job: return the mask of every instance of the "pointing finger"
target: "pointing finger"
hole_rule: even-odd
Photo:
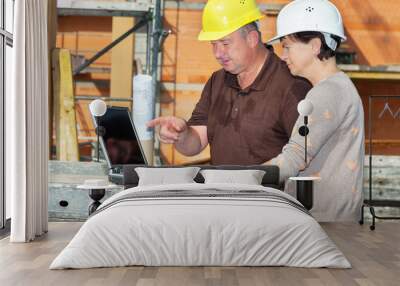
[[[146,123],[147,127],[152,128],[158,125],[161,125],[163,121],[163,118],[161,117],[157,117],[159,118],[156,118],[152,120],[151,120]]]

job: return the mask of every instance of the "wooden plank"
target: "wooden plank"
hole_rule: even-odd
[[[394,145],[399,145],[400,147],[400,140],[392,139],[373,139],[371,140],[372,144],[377,144]],[[370,141],[369,139],[365,139],[365,143],[368,145]]]
[[[165,8],[168,9],[177,9],[178,7],[181,9],[188,10],[192,10],[203,11],[204,8],[206,3],[204,2],[200,3],[198,2],[178,1],[180,2],[168,0],[166,1],[165,2]],[[266,14],[277,15],[282,8],[283,8],[284,4],[276,4],[278,3],[271,4],[265,3],[259,5],[260,10]]]
[[[78,1],[70,0],[58,0],[58,5],[57,5],[60,15],[72,15],[95,16],[142,16],[149,11],[149,9],[153,7],[152,1],[138,1],[126,3],[118,3],[119,1],[93,1],[82,0]]]
[[[89,105],[91,101],[85,101],[78,101],[75,105],[77,118],[78,128],[78,142],[96,141],[96,137],[94,125],[91,116],[89,109]],[[91,140],[87,139],[89,138],[94,138]],[[83,139],[80,138],[85,138]]]
[[[353,71],[345,71],[345,72],[350,78],[355,79],[361,79],[380,80],[400,80],[400,73],[396,72],[371,72]]]
[[[49,133],[49,159],[51,159],[52,154],[53,138],[52,133],[53,135],[53,123],[54,113],[53,106],[54,106],[53,102],[54,96],[53,91],[52,68],[52,54],[53,48],[54,50],[56,46],[57,28],[57,9],[55,1],[48,1],[48,16],[47,14],[48,22],[47,28],[48,40],[48,62],[49,66],[48,73],[49,71],[48,78],[48,92],[49,90],[48,107]]]
[[[77,16],[58,16],[58,32],[77,32],[75,31],[83,32],[101,32],[105,34],[109,34],[111,38],[112,27],[111,25],[112,21],[112,17],[93,16],[89,17]]]
[[[126,98],[132,98],[132,86],[133,68],[135,40],[134,34],[132,34],[112,49],[111,54],[111,71],[110,94],[111,97]],[[113,24],[112,35],[112,39],[113,41],[135,25],[135,18],[121,17],[113,17],[112,26]],[[114,105],[130,107],[130,103],[111,102]]]
[[[56,139],[56,160],[73,161],[79,161],[79,152],[78,148],[74,99],[72,74],[71,59],[69,51],[64,49],[55,49],[53,53],[53,66],[54,94],[55,95],[54,102],[55,119]]]

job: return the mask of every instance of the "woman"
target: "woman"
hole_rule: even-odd
[[[314,182],[314,205],[311,212],[318,221],[346,221],[359,219],[363,197],[362,189],[363,181],[364,139],[364,116],[362,104],[358,92],[348,76],[339,70],[336,64],[335,51],[343,40],[347,40],[344,35],[341,15],[335,6],[327,0],[298,0],[292,2],[283,8],[278,16],[277,23],[277,36],[270,40],[270,45],[279,40],[283,48],[283,59],[293,75],[306,78],[312,83],[313,87],[306,96],[306,100],[312,103],[313,111],[309,117],[309,134],[307,138],[307,144],[308,160],[305,164],[304,139],[298,132],[299,127],[303,125],[303,117],[299,117],[293,130],[292,135],[287,145],[282,149],[282,153],[267,163],[278,165],[281,171],[281,180],[286,182],[285,191],[295,195],[295,182],[287,179],[292,176],[317,176],[322,179]]]

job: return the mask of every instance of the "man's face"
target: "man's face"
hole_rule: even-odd
[[[240,31],[238,30],[219,40],[211,41],[213,52],[216,59],[221,65],[225,70],[233,74],[238,74],[245,70],[249,64],[249,55],[252,51],[246,36],[242,35]]]

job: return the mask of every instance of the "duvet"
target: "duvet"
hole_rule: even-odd
[[[194,183],[159,186],[145,186],[132,188],[121,192],[106,200],[99,208],[84,224],[72,240],[50,265],[50,269],[108,267],[135,265],[156,266],[280,266],[349,268],[350,264],[320,226],[300,203],[290,196],[278,190],[261,186],[230,184],[198,184]]]

